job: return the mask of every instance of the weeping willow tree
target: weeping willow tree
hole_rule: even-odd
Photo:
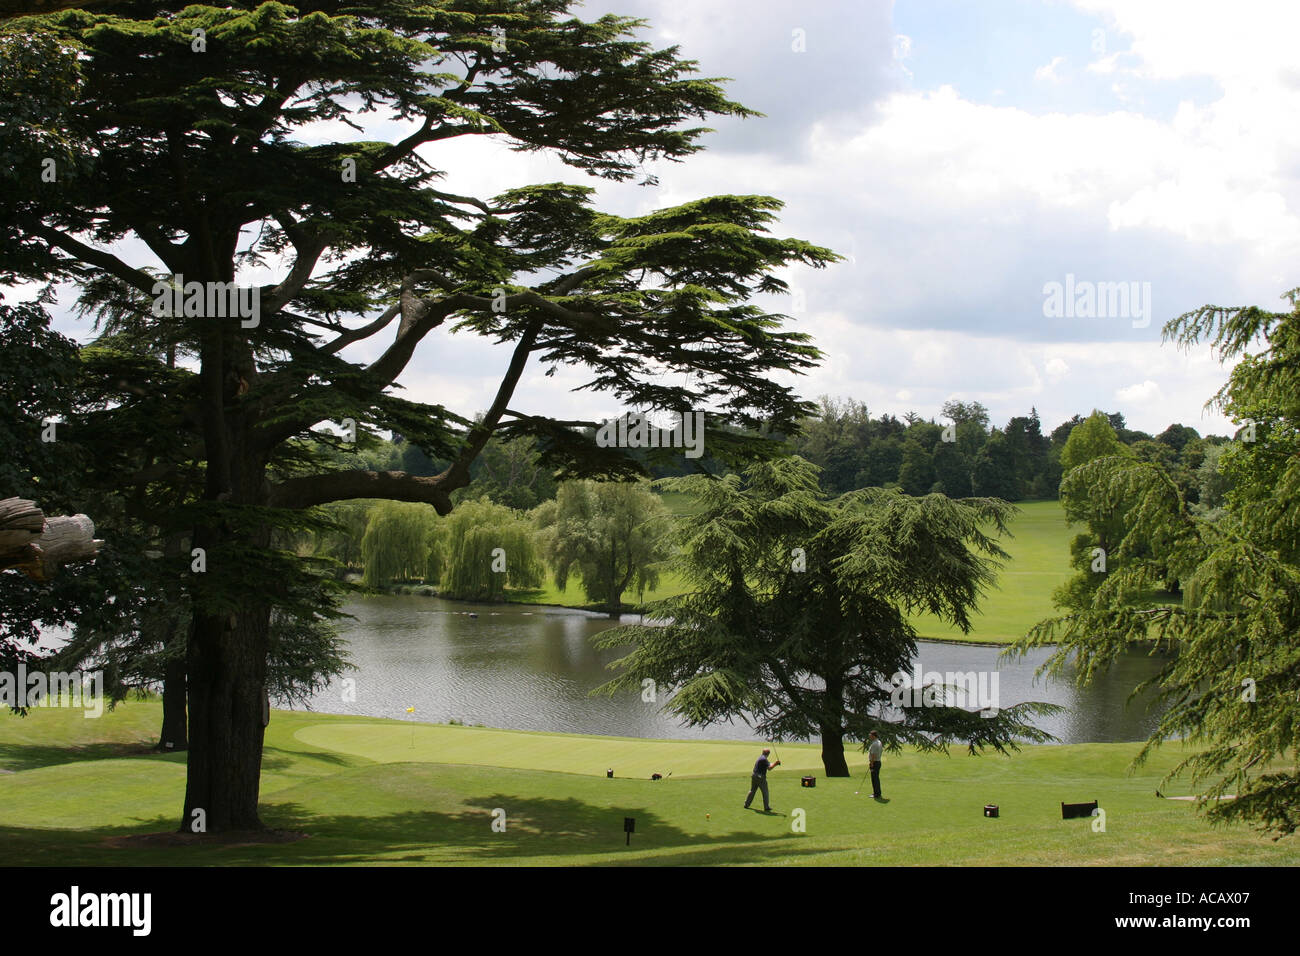
[[[524,514],[486,499],[462,502],[451,515],[440,522],[445,528],[445,552],[447,561],[439,589],[440,595],[450,598],[472,600],[503,600],[506,586],[514,588],[537,588],[544,582],[544,568],[535,545],[532,525]]]
[[[396,581],[436,581],[441,570],[443,527],[431,505],[384,501],[376,504],[370,512],[361,542],[364,585],[378,587]]]
[[[668,511],[646,483],[574,481],[562,484],[554,501],[545,502],[533,512],[540,529],[543,552],[554,573],[556,585],[562,590],[566,589],[570,572],[577,571],[588,600],[605,605],[611,617],[618,617],[624,592],[630,589],[640,592],[657,587],[660,565],[671,556],[671,530]]]
[[[369,521],[374,502],[364,499],[330,502],[320,507],[320,512],[330,522],[330,526],[322,529],[315,534],[313,543],[315,556],[329,559],[337,562],[342,571],[364,567],[361,546]]]
[[[1238,357],[1228,382],[1208,403],[1243,425],[1220,463],[1234,484],[1216,521],[1190,510],[1173,478],[1157,463],[1106,455],[1068,472],[1062,490],[1120,504],[1124,537],[1114,546],[1118,558],[1095,591],[1065,614],[1039,624],[1009,652],[1022,654],[1038,644],[1058,645],[1041,670],[1060,674],[1075,666],[1081,684],[1099,676],[1135,644],[1171,645],[1179,653],[1136,691],[1155,688],[1168,707],[1136,762],[1140,764],[1167,739],[1180,738],[1193,747],[1165,778],[1162,787],[1185,775],[1204,799],[1199,806],[1212,822],[1248,821],[1278,838],[1295,833],[1300,818],[1300,530],[1300,290],[1290,292],[1291,312],[1207,306],[1169,322],[1163,333],[1186,347],[1207,339],[1223,361]],[[1183,584],[1181,597],[1153,605],[1146,597],[1169,573]]]

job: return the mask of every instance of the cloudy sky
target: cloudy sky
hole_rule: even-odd
[[[577,14],[624,13],[648,19],[647,38],[699,61],[703,75],[732,77],[727,93],[766,118],[716,122],[705,151],[681,164],[661,164],[658,187],[604,184],[545,157],[512,155],[486,141],[439,143],[425,153],[453,192],[485,195],[528,182],[564,180],[599,186],[601,208],[628,215],[717,193],[772,194],[786,203],[778,230],[837,250],[847,261],[824,270],[797,269],[786,276],[797,293],[765,303],[813,335],[827,357],[820,369],[795,381],[802,396],[852,396],[874,412],[937,414],[947,399],[984,402],[998,425],[1036,405],[1046,428],[1095,407],[1124,413],[1131,427],[1157,431],[1176,420],[1205,432],[1229,433],[1230,424],[1202,406],[1226,378],[1207,346],[1188,353],[1160,340],[1165,321],[1206,303],[1283,308],[1282,293],[1300,283],[1292,267],[1300,244],[1300,126],[1300,68],[1290,65],[1300,5],[1243,0],[1017,0],[589,0]],[[402,380],[408,395],[471,413],[484,406],[508,359],[506,351],[466,335],[427,340]],[[513,407],[586,419],[617,412],[569,389],[585,380],[567,369],[543,379],[540,368],[525,378]],[[1132,299],[1054,311],[1046,305],[1051,282],[1078,295],[1099,283],[1124,283]],[[363,361],[384,346],[374,341],[344,354]],[[398,124],[370,123],[368,133],[400,136]],[[84,339],[87,331],[62,317],[59,328]]]

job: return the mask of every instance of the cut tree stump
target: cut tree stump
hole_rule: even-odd
[[[94,523],[84,514],[46,518],[33,501],[17,498],[0,499],[0,570],[13,568],[21,571],[34,580],[46,581],[53,577],[62,565],[93,559],[104,542],[94,538]]]

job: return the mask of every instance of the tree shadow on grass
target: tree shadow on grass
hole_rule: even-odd
[[[139,819],[120,827],[100,827],[88,830],[0,825],[0,857],[6,866],[137,865],[165,865],[166,861],[140,858],[124,859],[110,850],[106,841],[112,838],[176,828],[179,822],[173,818],[156,817],[147,820]]]
[[[297,764],[313,762],[319,762],[343,769],[351,769],[365,763],[364,759],[360,759],[352,755],[342,753],[325,751],[317,752],[291,750],[269,746],[263,746],[261,765],[262,771],[273,770],[282,770]]]
[[[716,835],[686,832],[640,804],[610,808],[571,798],[527,797],[499,793],[465,798],[458,808],[405,811],[381,815],[318,813],[295,803],[263,805],[262,820],[272,830],[305,832],[306,837],[289,842],[259,842],[254,834],[170,841],[145,835],[174,833],[178,821],[173,817],[160,817],[120,826],[77,831],[0,827],[0,844],[14,865],[165,866],[329,865],[410,863],[492,865],[516,862],[556,865],[619,865],[622,853],[632,865],[711,865],[727,863],[758,863],[805,853],[791,833],[747,831]],[[624,817],[636,818],[629,850],[623,828]],[[494,809],[504,810],[505,831],[493,830]]]
[[[641,804],[613,807],[588,803],[578,798],[522,797],[517,794],[495,793],[483,796],[466,796],[457,810],[407,811],[380,816],[308,813],[296,803],[267,807],[263,816],[268,825],[311,832],[313,838],[282,848],[281,862],[309,862],[320,864],[355,862],[503,863],[544,858],[557,865],[618,865],[617,854],[627,853],[631,864],[664,863],[670,865],[734,862],[762,862],[764,858],[802,853],[793,833],[746,830],[717,835],[685,831]],[[629,850],[623,819],[636,820]],[[673,849],[687,851],[662,857],[656,851]],[[615,854],[615,858],[590,859],[596,854]]]
[[[156,745],[144,742],[103,742],[81,745],[49,745],[12,743],[0,745],[0,770],[17,772],[75,762],[124,758],[147,758],[183,764],[187,761],[187,751],[165,751],[157,749]],[[267,746],[263,749],[262,770],[283,770],[298,762],[317,762],[345,769],[354,767],[365,762],[347,754],[325,751],[319,752],[292,750]]]
[[[624,818],[635,818],[632,850],[771,840],[771,836],[754,831],[733,833],[720,837],[684,831],[641,804],[618,807],[591,804],[577,798],[521,797],[517,794],[495,793],[464,797],[459,808],[403,811],[381,816],[313,813],[297,804],[281,804],[264,807],[263,822],[278,829],[296,829],[310,833],[312,838],[280,849],[281,862],[309,862],[319,864],[373,861],[406,861],[485,863],[544,857],[588,857],[594,854],[625,850]]]
[[[184,763],[185,752],[166,752],[157,750],[155,745],[142,742],[115,742],[78,745],[0,744],[0,769],[18,772],[73,762],[110,759],[126,757],[158,759]]]
[[[762,835],[759,843],[745,843],[739,840],[711,840],[715,845],[703,848],[656,854],[650,857],[643,856],[625,861],[592,861],[589,865],[666,866],[674,867],[691,866],[756,865],[771,864],[778,860],[784,864],[795,858],[809,858],[805,861],[815,865],[814,857],[841,852],[841,848],[819,849],[802,846],[793,838],[778,840],[769,835]]]

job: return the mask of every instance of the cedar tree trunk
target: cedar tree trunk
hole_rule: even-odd
[[[164,670],[163,689],[163,717],[159,749],[167,751],[185,751],[188,746],[187,710],[187,681],[186,676],[187,664],[184,657],[178,657],[168,662]]]
[[[828,679],[826,683],[826,688],[823,700],[826,712],[820,721],[819,727],[822,746],[821,756],[827,777],[849,777],[850,773],[844,753],[843,742],[843,681],[839,679]]]

